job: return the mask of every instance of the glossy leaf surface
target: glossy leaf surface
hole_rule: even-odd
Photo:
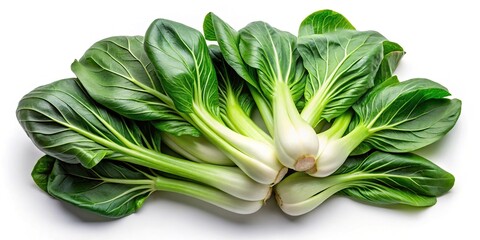
[[[259,89],[258,83],[256,79],[256,70],[245,63],[241,56],[239,47],[240,41],[239,33],[224,21],[213,13],[209,12],[206,16],[204,20],[203,27],[204,33],[207,40],[217,41],[218,44],[225,60],[237,73],[240,76],[256,89]]]
[[[299,29],[299,37],[303,36],[317,34],[321,34],[329,32],[333,32],[339,30],[355,30],[354,26],[341,14],[332,10],[321,10],[313,13],[306,17],[302,22]]]
[[[107,217],[116,218],[127,216],[137,211],[143,204],[146,198],[154,191],[153,181],[140,172],[128,165],[104,161],[91,169],[87,169],[78,164],[70,164],[57,160],[54,163],[48,176],[47,192],[54,197],[74,205],[81,208],[86,209]],[[51,157],[46,156],[39,161],[45,161],[47,157],[56,160]],[[34,169],[34,172],[38,170]]]
[[[386,40],[383,36],[376,32],[370,31],[366,32],[352,31],[344,30],[323,34],[300,37],[298,49],[302,58],[309,75],[305,88],[305,95],[306,105],[302,112],[302,117],[314,127],[322,119],[329,121],[344,112],[368,90],[373,84],[374,78],[383,57],[383,53],[382,42]]]
[[[177,135],[189,135],[198,136],[199,132],[176,112],[172,100],[163,92],[163,88],[144,49],[144,37],[137,36],[133,37],[123,36],[106,38],[94,44],[86,51],[82,58],[72,64],[72,69],[91,97],[108,108],[128,118],[145,121],[154,121],[158,129]]]
[[[115,159],[122,155],[107,146],[121,147],[132,143],[141,146],[145,143],[148,148],[159,143],[157,137],[151,138],[147,137],[135,123],[107,110],[93,101],[76,79],[63,79],[35,89],[22,98],[17,109],[17,118],[28,135],[41,150],[50,155],[70,163],[79,163],[88,168],[93,167],[105,157]]]
[[[383,41],[383,51],[384,57],[376,74],[374,81],[376,85],[389,78],[392,77],[402,58],[406,54],[402,47],[398,44],[390,41]]]
[[[47,177],[46,185],[40,184],[40,188],[44,186],[47,193],[56,198],[76,206],[110,218],[118,218],[127,216],[135,212],[141,207],[148,196],[155,191],[164,191],[178,193],[198,199],[239,214],[249,214],[257,211],[263,205],[263,201],[247,201],[236,198],[222,191],[198,183],[186,181],[179,178],[173,178],[162,176],[160,172],[134,165],[106,160],[100,163],[91,169],[87,169],[78,164],[69,164],[49,156],[44,156],[37,163],[32,173],[33,178],[38,180],[38,176]]]
[[[355,122],[367,127],[372,134],[358,148],[373,148],[390,152],[407,152],[415,150],[430,144],[436,141],[445,135],[455,124],[460,114],[461,108],[461,101],[457,99],[446,99],[450,94],[446,88],[439,84],[427,79],[413,79],[390,85],[372,94],[368,94],[360,101],[353,106],[358,118]]]
[[[264,22],[254,22],[249,24],[244,28],[239,31],[240,37],[240,52],[242,57],[248,65],[256,69],[258,73],[258,79],[260,88],[266,98],[271,100],[274,96],[277,82],[287,83],[294,102],[298,101],[302,95],[304,86],[303,69],[296,46],[296,37],[290,33],[276,29]]]
[[[185,25],[165,19],[157,19],[152,23],[147,31],[145,38],[145,49],[161,81],[166,93],[171,97],[176,107],[180,112],[187,113],[192,113],[194,103],[204,108],[213,115],[218,115],[218,85],[214,67],[210,57],[206,42],[202,34],[196,30]]]

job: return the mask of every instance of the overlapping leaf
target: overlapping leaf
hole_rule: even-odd
[[[162,85],[155,72],[152,64],[148,58],[144,49],[144,38],[139,36],[131,37],[125,36],[109,37],[100,41],[91,46],[80,59],[72,64],[72,69],[91,97],[101,104],[126,117],[137,120],[148,121],[153,121],[158,129],[177,135],[190,135],[197,136],[201,133],[176,112],[172,100],[164,93]]]
[[[17,109],[17,118],[24,129],[37,146],[47,154],[70,163],[80,163],[85,167],[90,168],[94,166],[104,158],[116,159],[122,155],[114,151],[115,148],[125,146],[133,143],[140,146],[156,146],[159,142],[159,137],[152,131],[147,131],[153,136],[147,137],[141,130],[137,124],[105,109],[89,97],[84,89],[79,83],[77,79],[63,79],[37,88],[22,98]]]
[[[32,172],[33,179],[46,178],[47,180],[44,190],[54,197],[84,209],[86,209],[107,217],[118,218],[129,215],[137,211],[143,204],[146,198],[154,191],[153,181],[137,169],[129,165],[107,161],[103,161],[91,169],[87,169],[78,164],[69,164],[55,159],[47,155],[41,158],[37,163]],[[43,182],[37,182],[38,185],[44,186]],[[46,168],[42,166],[50,166],[50,168]]]
[[[210,57],[206,42],[202,34],[194,29],[179,23],[164,19],[157,19],[151,25],[147,31],[145,38],[145,49],[167,93],[172,99],[175,106],[180,112],[187,113],[193,112],[193,107],[194,103],[203,107],[213,115],[217,117],[219,113],[218,104],[218,85],[214,67]]]
[[[340,13],[330,10],[321,10],[313,13],[306,17],[302,22],[299,29],[299,37],[304,36],[316,34],[321,34],[329,32],[333,32],[339,30],[355,30],[354,26],[342,15]]]

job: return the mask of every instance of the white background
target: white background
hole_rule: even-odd
[[[165,1],[60,1],[56,3],[45,1],[1,1],[0,6],[0,78],[1,84],[0,179],[0,238],[5,239],[202,239],[382,239],[444,239],[462,236],[478,236],[480,205],[479,192],[480,160],[477,153],[478,148],[479,98],[478,89],[480,62],[479,13],[474,1],[459,0],[453,1],[280,1],[185,1],[181,0]],[[436,206],[420,210],[408,208],[382,208],[361,204],[342,197],[334,197],[312,212],[301,217],[288,217],[277,208],[274,201],[268,202],[267,206],[253,215],[243,216],[232,214],[198,201],[172,194],[155,193],[138,213],[119,220],[108,220],[78,210],[51,198],[36,187],[30,177],[30,172],[37,158],[42,155],[28,139],[15,118],[15,109],[20,98],[35,87],[63,78],[71,77],[70,64],[75,58],[79,58],[88,47],[98,40],[115,35],[142,35],[155,18],[165,18],[184,23],[200,30],[205,13],[212,11],[238,29],[252,21],[263,20],[278,28],[295,33],[301,20],[312,12],[327,8],[343,13],[359,30],[377,30],[391,40],[400,43],[407,52],[397,72],[402,80],[415,77],[426,77],[445,85],[455,97],[463,100],[463,110],[457,125],[443,140],[419,152],[456,176],[456,184],[448,194],[439,198]]]

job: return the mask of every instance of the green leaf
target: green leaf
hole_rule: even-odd
[[[223,57],[225,60],[237,73],[240,76],[252,86],[259,90],[258,82],[257,81],[256,70],[247,65],[242,58],[240,52],[239,48],[240,38],[238,32],[225,22],[217,16],[211,12],[206,15],[204,20],[203,27],[205,36],[207,40],[216,40],[218,43],[223,55]]]
[[[313,126],[314,126],[323,119],[329,121],[343,113],[367,91],[373,84],[375,75],[383,57],[383,53],[382,42],[386,40],[383,36],[376,32],[370,31],[364,32],[345,30],[322,34],[307,36],[299,38],[298,49],[302,58],[309,75],[305,88],[305,93],[306,105],[302,112],[302,117]]]
[[[123,217],[131,214],[135,212],[141,207],[148,196],[154,191],[154,181],[135,169],[128,165],[104,161],[97,165],[91,169],[86,169],[77,164],[70,164],[60,161],[56,161],[49,176],[48,187],[48,193],[56,198],[60,199],[81,208],[89,210],[106,217],[117,218]]]
[[[217,41],[223,56],[225,60],[236,72],[240,76],[246,81],[248,82],[248,87],[255,102],[270,133],[273,133],[272,107],[270,102],[266,100],[265,96],[262,95],[258,80],[257,70],[245,63],[241,55],[239,47],[240,41],[240,37],[238,32],[213,13],[210,13],[206,15],[204,22],[204,33],[209,40],[215,40]]]
[[[206,40],[212,41],[216,41],[217,39],[216,32],[214,24],[214,18],[217,16],[210,12],[205,16],[203,24],[203,32]]]
[[[64,79],[35,89],[20,100],[17,110],[17,117],[20,123],[29,136],[40,149],[53,157],[61,159],[69,163],[79,163],[88,168],[93,167],[105,157],[114,159],[118,157],[118,153],[106,146],[111,145],[124,146],[128,143],[134,143],[141,146],[146,138],[135,123],[112,113],[98,105],[90,98],[76,79]]]
[[[166,132],[174,135],[179,136],[187,135],[197,137],[201,136],[201,133],[194,127],[188,122],[184,119],[180,117],[176,118],[172,118],[171,120],[156,121],[151,122],[155,128],[161,131],[162,132]]]
[[[352,199],[370,204],[377,205],[406,205],[418,207],[426,207],[434,205],[437,202],[436,197],[418,195],[414,193],[406,191],[393,189],[384,186],[379,184],[371,183],[365,183],[365,186],[358,187],[356,188],[343,190],[343,193]]]
[[[245,85],[247,84],[226,62],[218,46],[210,46],[210,53],[216,69],[219,83],[220,103],[220,110],[223,121],[232,129],[239,133],[257,140],[262,140],[271,144],[272,140],[251,118],[251,113],[255,103],[253,98],[249,90]]]
[[[254,22],[249,24],[244,28],[239,31],[240,37],[240,52],[242,57],[249,66],[257,69],[259,85],[265,97],[271,101],[274,96],[277,82],[286,83],[288,86],[294,102],[296,102],[302,97],[304,87],[303,68],[296,46],[296,37],[288,32],[281,31],[272,27],[268,24],[264,22]]]
[[[369,89],[365,95],[361,98],[360,98],[359,102],[363,102],[365,98],[366,98],[371,95],[375,95],[377,92],[390,85],[396,84],[399,83],[398,77],[397,76],[393,76],[389,78],[380,82],[373,87]],[[360,143],[350,154],[350,156],[354,156],[364,154],[371,150],[371,148],[368,144]],[[360,118],[356,117],[351,120],[348,127],[347,132],[348,133],[352,131],[353,131],[358,124],[360,120]]]
[[[453,186],[454,182],[454,176],[439,167],[432,162],[420,156],[410,153],[398,154],[379,152],[374,152],[364,159],[358,158],[350,158],[333,174],[344,176],[344,178],[359,182],[368,181],[374,184],[371,189],[381,186],[388,189],[397,189],[406,192],[414,193],[418,195],[437,197],[442,195],[449,191]],[[352,187],[348,189],[354,189],[357,187]],[[343,190],[348,193],[349,190]],[[360,192],[363,190],[356,190]]]
[[[402,47],[398,44],[390,41],[383,41],[383,51],[384,57],[376,74],[374,81],[376,85],[392,76],[399,63],[405,52]]]
[[[227,110],[227,102],[229,98],[234,98],[246,115],[250,116],[251,111],[254,106],[254,102],[250,93],[246,87],[243,79],[228,65],[223,56],[219,47],[213,45],[209,46],[211,58],[213,63],[215,67],[216,73],[218,79],[220,99],[220,110],[224,115]]]
[[[331,10],[321,10],[313,13],[306,17],[302,22],[299,29],[299,37],[304,36],[316,34],[321,34],[329,32],[333,32],[339,30],[355,30],[354,26],[341,14]]]
[[[31,173],[31,175],[33,179],[37,186],[43,190],[43,191],[48,192],[47,188],[48,186],[48,179],[51,172],[55,163],[55,158],[51,157],[52,156],[45,155],[38,160],[33,169]]]
[[[363,100],[358,102],[353,107],[359,119],[354,121],[360,123],[357,125],[367,126],[370,132],[370,136],[358,148],[373,148],[390,152],[406,152],[413,151],[430,144],[438,140],[446,134],[455,124],[461,112],[461,101],[457,99],[446,99],[450,94],[446,88],[439,84],[427,79],[412,79],[388,86],[373,94],[368,94]]]
[[[163,19],[157,19],[152,23],[147,31],[145,38],[145,49],[161,81],[166,93],[171,97],[177,110],[184,113],[192,113],[194,104],[201,106],[215,116],[218,116],[218,85],[214,69],[205,40],[201,33],[194,29],[179,23]]]
[[[153,67],[144,50],[143,37],[137,36],[133,37],[121,36],[107,38],[95,43],[88,49],[80,60],[73,63],[71,67],[74,72],[91,97],[101,104],[118,113],[126,117],[137,120],[146,121],[167,121],[172,128],[158,128],[169,133],[180,135],[184,134],[199,135],[198,131],[178,114],[175,109],[172,101],[164,92],[161,84],[154,71]]]

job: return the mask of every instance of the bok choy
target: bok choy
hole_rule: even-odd
[[[313,176],[324,177],[329,175],[339,168],[350,154],[354,151],[358,154],[367,152],[371,149],[376,149],[388,152],[410,152],[428,145],[440,139],[454,126],[459,117],[461,106],[461,100],[445,98],[450,95],[446,88],[439,84],[427,79],[415,79],[399,82],[396,77],[392,77],[373,89],[361,99],[353,105],[355,116],[350,123],[348,115],[336,119],[332,131],[328,130],[319,134],[323,147],[316,163],[316,167],[307,172]],[[348,134],[344,134],[348,127]]]
[[[119,162],[104,160],[91,169],[87,169],[78,164],[70,164],[47,155],[39,159],[32,172],[32,177],[41,188],[52,196],[79,207],[90,210],[107,217],[115,218],[124,217],[137,211],[151,194],[156,191],[174,192],[196,198],[236,213],[247,214],[257,211],[263,205],[263,201],[247,201],[239,199],[214,188],[197,183],[167,176],[163,176],[161,172],[142,168],[129,164]]]
[[[276,198],[281,209],[286,213],[293,216],[304,214],[317,207],[334,194],[340,193],[352,199],[380,206],[393,205],[408,205],[418,207],[430,206],[436,203],[436,197],[441,196],[451,189],[454,183],[454,176],[426,159],[413,154],[395,154],[379,152],[373,152],[369,156],[349,158],[334,174],[324,178],[316,178],[300,172],[290,175],[275,187]]]

